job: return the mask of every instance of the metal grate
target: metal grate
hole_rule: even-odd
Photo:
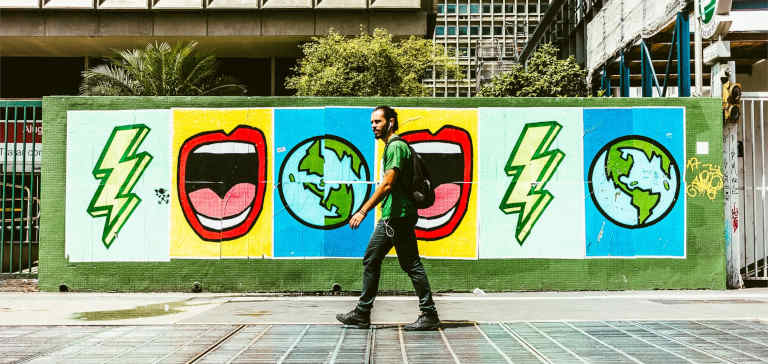
[[[707,320],[703,321],[586,321],[469,323],[460,325],[447,325],[438,331],[418,332],[405,332],[399,324],[365,329],[348,328],[337,325],[171,325],[121,326],[0,326],[0,363],[36,362],[217,363],[456,363],[689,363],[737,363],[764,362],[768,354],[768,325],[758,321]]]
[[[766,150],[768,146],[766,142],[766,121],[765,112],[768,108],[768,93],[756,93],[746,97],[742,97],[742,117],[738,125],[738,139],[743,147],[739,154],[740,179],[744,182],[739,184],[738,204],[731,213],[733,218],[737,219],[737,226],[743,226],[738,232],[741,244],[740,249],[742,254],[740,263],[741,271],[744,280],[768,280],[768,266],[765,261],[768,254],[768,246],[765,241],[768,237],[768,203],[766,203],[766,181],[765,170],[768,165],[766,161]]]
[[[37,264],[38,254],[40,197],[40,164],[42,152],[42,105],[40,100],[28,101],[0,100],[0,163],[2,167],[2,209],[0,215],[0,273],[32,273]]]

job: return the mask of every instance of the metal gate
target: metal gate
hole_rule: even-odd
[[[0,275],[26,273],[31,274],[36,273],[38,257],[40,200],[40,173],[42,149],[42,102],[38,100],[0,100],[0,164],[2,164],[2,208],[0,212]]]
[[[738,189],[739,194],[738,205],[733,206],[726,212],[730,223],[730,228],[738,234],[735,238],[740,240],[740,247],[741,255],[740,270],[742,277],[747,285],[752,281],[761,281],[768,284],[768,267],[765,262],[768,255],[768,247],[766,243],[768,239],[768,204],[766,200],[766,175],[765,170],[768,165],[768,143],[768,129],[768,120],[765,114],[768,109],[768,93],[744,93],[742,100],[742,117],[738,126],[738,139],[741,143],[738,148]]]

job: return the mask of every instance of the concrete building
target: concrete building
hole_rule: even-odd
[[[298,46],[312,37],[326,34],[332,28],[344,34],[355,35],[362,29],[385,28],[396,36],[426,35],[431,2],[419,0],[3,0],[0,4],[0,98],[37,97],[54,94],[76,94],[82,70],[97,63],[113,49],[141,47],[154,40],[174,42],[181,40],[197,40],[202,50],[213,50],[222,63],[222,71],[235,77],[248,86],[250,95],[287,95],[291,92],[283,88],[283,80],[295,63],[300,51]]]
[[[511,62],[515,62],[517,57],[535,30],[549,5],[549,0],[436,0],[434,11],[436,15],[435,27],[431,35],[435,43],[443,45],[450,54],[454,54],[465,76],[463,80],[450,79],[439,70],[435,70],[423,83],[432,89],[432,96],[462,97],[473,96],[476,92],[479,83],[496,73],[505,69]]]

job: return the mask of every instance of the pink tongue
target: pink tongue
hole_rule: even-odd
[[[442,215],[449,211],[451,209],[455,207],[460,197],[461,189],[459,185],[454,183],[439,184],[435,189],[435,203],[429,208],[418,210],[418,215],[426,218],[430,218]]]
[[[250,183],[239,183],[234,186],[227,192],[223,200],[212,190],[207,188],[189,193],[189,198],[194,209],[198,212],[210,218],[224,218],[239,214],[251,205],[255,196],[256,186]]]

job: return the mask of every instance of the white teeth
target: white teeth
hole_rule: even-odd
[[[255,147],[252,143],[236,142],[218,142],[216,143],[206,144],[195,149],[192,153],[199,153],[222,154],[242,154],[255,153],[256,151]]]
[[[433,218],[429,218],[419,217],[417,222],[416,227],[423,229],[430,229],[438,227],[443,225],[449,221],[456,211],[456,206],[444,214]]]
[[[461,149],[459,145],[452,143],[444,142],[440,142],[426,141],[424,142],[416,142],[410,144],[417,153],[447,154],[461,154]]]
[[[205,226],[206,228],[214,230],[224,230],[237,225],[243,222],[246,218],[252,207],[248,207],[245,211],[235,216],[230,218],[220,219],[213,219],[200,214],[196,214],[197,217],[201,224]]]

